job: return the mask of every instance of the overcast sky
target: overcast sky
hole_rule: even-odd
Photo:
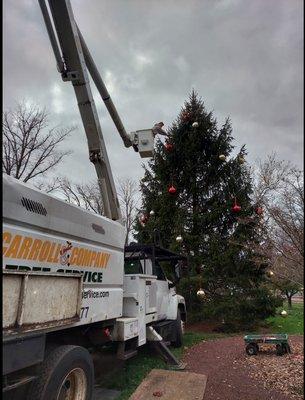
[[[74,15],[122,119],[127,131],[149,128],[156,122],[163,120],[167,127],[176,116],[192,88],[201,95],[208,110],[213,110],[220,126],[227,116],[231,117],[236,147],[245,143],[249,154],[247,160],[252,163],[257,157],[264,158],[273,151],[277,152],[280,158],[292,161],[300,167],[303,165],[303,0],[183,0],[72,0]],[[72,87],[69,82],[63,82],[56,69],[55,62],[37,0],[4,0],[4,37],[3,58],[4,108],[12,107],[16,101],[23,99],[46,107],[50,114],[50,124],[76,125],[77,129],[67,145],[74,152],[60,169],[59,174],[70,176],[75,182],[95,179],[95,169],[89,161],[86,139]],[[93,90],[114,176],[139,178],[143,177],[142,160],[133,150],[125,148],[97,92]]]

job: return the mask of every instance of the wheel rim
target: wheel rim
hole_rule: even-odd
[[[67,374],[63,380],[58,392],[56,400],[86,400],[87,388],[87,381],[86,376],[84,372],[81,368],[75,368]]]

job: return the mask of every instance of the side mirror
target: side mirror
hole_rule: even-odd
[[[168,282],[168,288],[170,289],[176,286],[176,283],[170,282]]]
[[[180,281],[182,274],[182,266],[181,262],[179,262],[175,265],[174,270],[176,284],[177,283]]]

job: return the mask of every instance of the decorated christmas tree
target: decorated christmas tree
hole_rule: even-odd
[[[194,319],[203,319],[212,316],[227,324],[247,326],[247,321],[253,322],[274,313],[276,302],[264,284],[266,277],[266,262],[257,250],[263,238],[260,233],[260,221],[262,209],[251,202],[252,187],[250,171],[245,161],[246,153],[244,145],[238,152],[234,151],[231,122],[228,118],[220,129],[212,113],[207,111],[198,95],[193,91],[182,108],[180,113],[169,129],[166,141],[157,140],[155,158],[150,161],[141,184],[143,211],[136,225],[136,237],[139,242],[149,243],[156,242],[164,247],[183,252],[188,256],[188,274],[180,281],[178,290],[185,296],[190,315]]]

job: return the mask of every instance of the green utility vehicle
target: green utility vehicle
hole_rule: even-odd
[[[287,353],[291,353],[291,349],[288,342],[288,334],[281,334],[259,335],[252,335],[248,335],[244,336],[244,340],[246,345],[246,353],[249,355],[257,355],[259,351],[259,345],[270,344],[274,344],[276,347],[276,353],[279,357]]]

